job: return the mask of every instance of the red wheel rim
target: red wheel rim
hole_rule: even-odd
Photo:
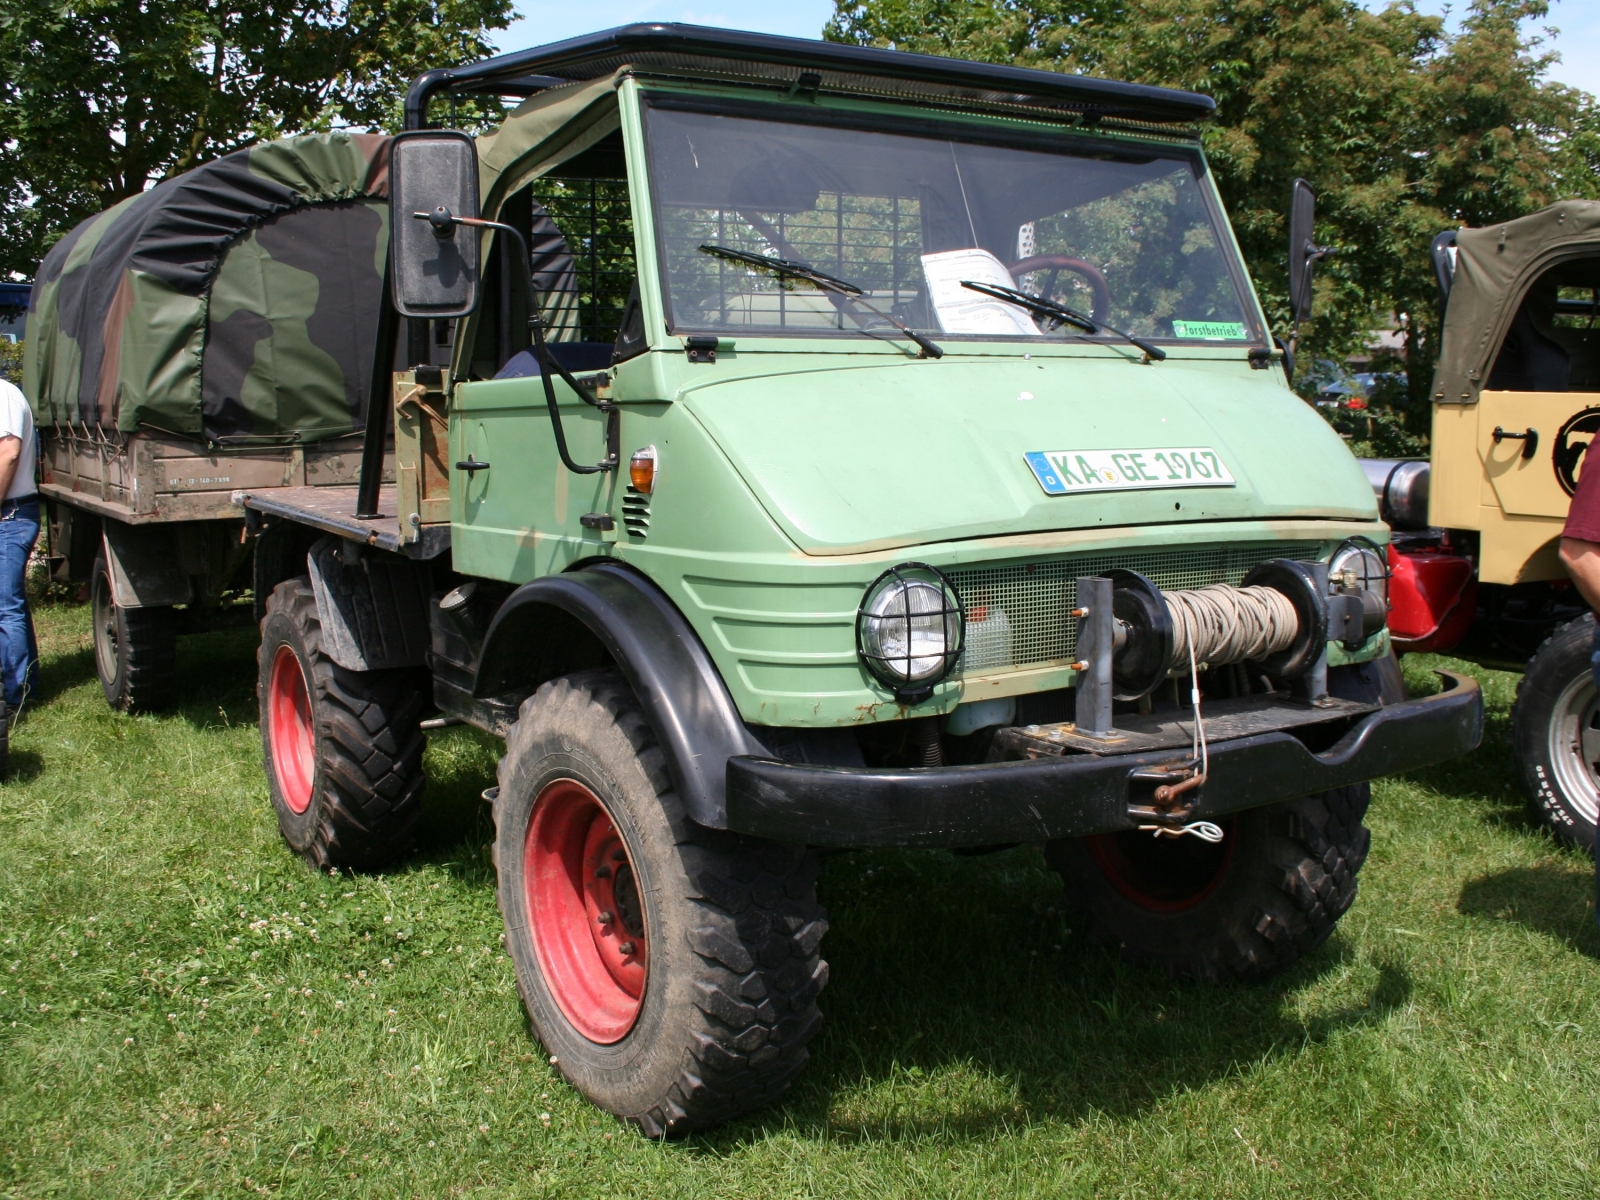
[[[269,680],[267,710],[272,767],[285,804],[296,815],[306,812],[311,803],[315,770],[315,739],[309,695],[301,663],[291,647],[280,644],[274,656]]]
[[[643,908],[632,865],[616,826],[594,792],[575,780],[561,779],[548,784],[535,800],[525,842],[524,873],[528,922],[542,973],[559,1008],[578,1032],[595,1043],[611,1044],[621,1040],[634,1025],[640,1009],[648,969],[648,949]]]
[[[1233,820],[1220,822],[1224,832],[1223,842],[1214,845],[1186,837],[1177,839],[1157,839],[1148,833],[1132,831],[1092,836],[1086,840],[1091,857],[1109,882],[1124,897],[1141,908],[1155,913],[1175,913],[1194,908],[1210,896],[1228,873],[1237,840]]]

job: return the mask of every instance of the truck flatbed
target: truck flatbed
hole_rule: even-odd
[[[379,491],[378,516],[370,518],[357,517],[357,485],[281,487],[256,490],[239,489],[232,493],[232,502],[245,510],[291,521],[364,544],[419,559],[431,559],[449,548],[451,530],[448,524],[422,524],[411,530],[403,530],[398,517],[397,488],[386,484]]]

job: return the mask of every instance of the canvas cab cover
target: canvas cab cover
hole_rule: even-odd
[[[161,183],[72,229],[44,257],[31,295],[23,383],[39,427],[84,426],[127,433],[157,431],[240,445],[316,440],[362,429],[376,342],[387,245],[387,136],[339,132],[289,138],[238,151]]]
[[[1442,342],[1432,393],[1435,403],[1466,404],[1476,403],[1481,391],[1491,387],[1490,378],[1495,358],[1533,281],[1554,265],[1575,257],[1592,257],[1600,240],[1600,201],[1564,200],[1539,212],[1479,229],[1462,229],[1455,235],[1456,259],[1449,288]]]

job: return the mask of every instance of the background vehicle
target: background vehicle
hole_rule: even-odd
[[[1524,671],[1513,713],[1513,739],[1529,801],[1561,838],[1593,849],[1600,801],[1600,702],[1588,667],[1594,619],[1557,560],[1559,537],[1600,413],[1600,202],[1564,201],[1538,213],[1489,228],[1443,233],[1433,245],[1445,314],[1443,342],[1433,389],[1434,412],[1430,461],[1367,460],[1365,468],[1395,533],[1391,545],[1391,630],[1397,650],[1444,650],[1497,667]]]
[[[90,586],[96,666],[108,703],[126,711],[164,707],[176,699],[175,643],[178,633],[252,621],[252,544],[232,494],[237,488],[353,483],[359,462],[387,251],[387,137],[338,133],[284,139],[235,153],[172,179],[72,229],[45,258],[32,291],[23,383],[42,439],[40,490],[46,502],[52,576]]]
[[[405,848],[421,802],[423,725],[465,721],[506,739],[493,801],[500,904],[523,1003],[552,1060],[584,1095],[655,1136],[707,1126],[767,1102],[796,1076],[820,1022],[825,916],[814,891],[819,848],[1043,844],[1085,929],[1178,977],[1264,979],[1322,943],[1354,898],[1370,777],[1455,755],[1477,743],[1483,708],[1472,681],[1453,676],[1440,696],[1405,700],[1388,653],[1382,526],[1369,488],[1335,433],[1289,392],[1199,148],[1209,98],[1088,78],[681,26],[635,26],[419,77],[390,155],[391,269],[373,362],[401,343],[409,367],[392,378],[395,485],[380,485],[391,405],[370,404],[359,485],[239,490],[265,606],[259,662],[264,758],[281,832],[314,865],[376,866]],[[453,91],[526,97],[490,137],[426,129],[430,99]],[[446,321],[458,322],[448,369],[429,361]],[[1295,246],[1310,238],[1310,197],[1296,209]]]

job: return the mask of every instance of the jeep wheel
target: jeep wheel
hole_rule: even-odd
[[[1600,813],[1600,695],[1592,681],[1591,656],[1596,619],[1590,613],[1557,629],[1535,653],[1518,685],[1512,713],[1512,741],[1526,793],[1534,811],[1563,841],[1591,850],[1595,849],[1597,817]]]
[[[815,898],[816,857],[806,850],[701,828],[688,820],[669,780],[662,755],[630,689],[612,668],[557,678],[524,702],[500,765],[495,813],[498,896],[519,988],[534,1031],[564,1075],[589,1100],[657,1138],[723,1122],[766,1104],[785,1090],[807,1061],[807,1046],[821,1025],[816,999],[827,978],[818,949],[827,921]]]
[[[157,711],[171,707],[176,701],[176,623],[174,610],[168,606],[121,608],[115,602],[109,566],[102,551],[93,564],[91,579],[92,635],[96,669],[106,700],[113,709],[128,713]]]
[[[427,699],[422,678],[411,670],[356,672],[341,667],[322,654],[320,625],[310,581],[302,577],[279,584],[268,600],[258,655],[260,720],[270,795],[282,835],[291,848],[315,867],[376,868],[406,849],[421,808],[425,739],[418,725]]]
[[[1133,831],[1054,842],[1046,846],[1048,863],[1063,877],[1067,909],[1078,916],[1096,941],[1117,948],[1128,961],[1158,966],[1175,978],[1261,980],[1279,972],[1324,942],[1356,896],[1356,875],[1367,854],[1370,836],[1362,824],[1371,790],[1365,783],[1242,812],[1220,822],[1224,840],[1214,845],[1190,836],[1174,839]]]

